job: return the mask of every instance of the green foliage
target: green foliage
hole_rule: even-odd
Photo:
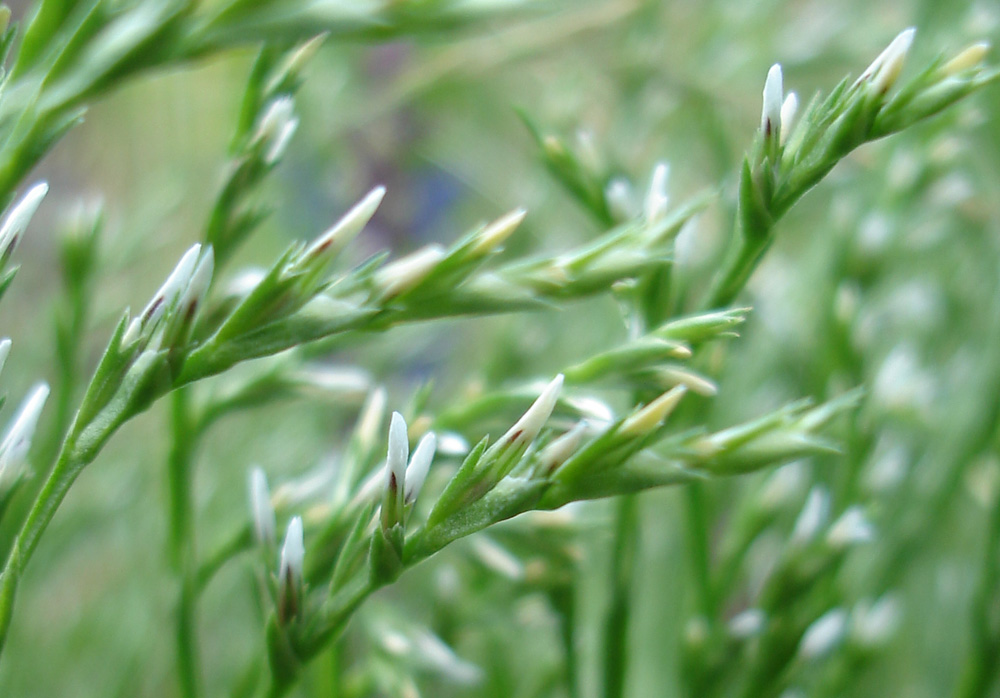
[[[687,14],[657,2],[529,3],[518,0],[39,1],[20,26],[2,12],[0,107],[0,299],[15,312],[14,342],[0,341],[0,368],[24,342],[26,373],[53,376],[29,391],[0,441],[0,681],[4,694],[157,695],[683,695],[699,696],[992,695],[997,686],[1000,469],[996,451],[1000,384],[996,191],[1000,143],[956,103],[975,92],[984,114],[998,110],[985,42],[925,61],[906,29],[864,70],[799,106],[777,64],[766,74],[759,130],[725,114],[751,97],[745,66],[786,49],[749,42],[756,24],[789,19],[771,8],[743,27],[721,2]],[[131,199],[109,188],[108,207],[83,206],[60,227],[57,243],[28,250],[21,240],[50,187],[42,182],[15,196],[38,163],[59,183],[57,152],[80,157],[76,126],[91,107],[97,144],[115,143],[120,128],[98,104],[124,104],[170,69],[186,104],[196,92],[186,81],[228,82],[190,70],[213,59],[245,81],[241,94],[223,94],[235,125],[216,141],[221,176],[205,198],[191,167],[198,153],[170,154],[186,203],[152,224],[165,179]],[[841,46],[832,35],[791,62],[794,80],[827,86],[877,39],[862,32]],[[125,569],[136,597],[82,612],[62,599],[74,557],[82,593],[117,598],[93,573]],[[33,267],[55,269],[52,328],[22,285]],[[129,310],[150,255],[162,283],[138,314]],[[606,70],[612,100],[573,90],[574,74]],[[88,650],[100,653],[104,686],[75,675]],[[437,136],[384,127],[385,113],[413,118]],[[920,20],[943,46],[955,35],[944,15]],[[917,583],[929,565],[953,576],[933,591]],[[944,625],[924,608],[957,608],[968,622]],[[116,623],[137,641],[103,642],[101,623]],[[104,552],[109,526],[121,527],[121,551]],[[408,176],[429,180],[429,194],[409,193]],[[314,199],[346,213],[321,221]],[[678,64],[651,62],[649,52],[673,51]],[[342,192],[317,184],[336,169]],[[664,41],[699,36],[691,52]],[[468,230],[449,243],[437,228]],[[702,191],[674,203],[671,189]],[[116,210],[146,222],[121,226]],[[166,431],[143,415],[167,415]],[[433,199],[429,213],[407,199]],[[141,154],[146,176],[159,166]]]

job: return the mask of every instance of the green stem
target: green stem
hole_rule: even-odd
[[[770,245],[771,239],[770,235],[766,234],[760,239],[748,240],[739,229],[737,233],[740,239],[734,251],[724,263],[723,270],[716,279],[702,307],[706,309],[720,308],[731,304],[746,285],[750,277]]]
[[[715,621],[716,609],[715,596],[712,584],[710,562],[710,550],[708,530],[709,526],[705,487],[700,483],[694,482],[685,486],[686,508],[688,528],[688,542],[699,612],[709,624]]]
[[[1000,497],[996,497],[990,513],[989,528],[985,543],[983,568],[972,604],[972,616],[973,647],[968,655],[955,692],[955,698],[981,698],[988,695],[1000,672],[997,656],[1000,651],[1000,624],[997,609],[997,589],[1000,582]]]
[[[639,530],[639,501],[637,495],[628,495],[617,499],[613,558],[612,567],[612,591],[611,604],[605,619],[604,676],[604,698],[623,698],[628,661],[628,634],[630,615],[630,607]]]
[[[570,698],[578,698],[580,694],[578,675],[578,665],[576,647],[576,586],[573,580],[558,584],[548,591],[549,602],[559,615],[560,625],[560,633],[564,651],[564,673],[567,692]]]
[[[15,592],[21,574],[37,545],[39,537],[47,526],[79,471],[72,456],[73,449],[71,444],[64,444],[58,460],[49,477],[44,484],[16,538],[0,576],[0,651],[2,651],[11,619]]]
[[[189,390],[180,388],[171,395],[171,429],[172,443],[168,461],[169,519],[169,554],[171,565],[179,579],[176,626],[176,644],[178,677],[182,697],[195,698],[199,695],[199,666],[197,632],[197,604],[199,588],[193,517],[192,475],[194,452],[196,448],[197,434],[193,431],[189,403]]]

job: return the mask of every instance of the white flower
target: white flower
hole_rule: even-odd
[[[814,659],[828,654],[843,638],[847,629],[848,612],[841,608],[836,608],[829,611],[811,624],[805,632],[799,646],[799,654],[806,659]]]
[[[775,511],[799,495],[804,488],[806,481],[806,475],[803,461],[796,461],[778,468],[768,477],[757,498],[758,506],[767,511]]]
[[[796,92],[790,92],[785,98],[781,106],[780,113],[780,121],[782,128],[780,135],[780,142],[784,143],[793,123],[799,105]]]
[[[0,446],[0,490],[11,485],[23,474],[27,456],[40,414],[50,391],[47,383],[38,383],[32,390],[21,406]]]
[[[409,451],[409,447],[406,422],[400,413],[393,411],[390,422],[386,467],[386,488],[391,492],[398,492],[405,484],[405,475]]]
[[[989,51],[992,45],[987,41],[983,41],[972,44],[958,54],[946,63],[941,69],[942,74],[946,76],[951,76],[970,69],[979,66]]]
[[[437,451],[443,455],[452,456],[465,456],[469,451],[469,445],[467,440],[459,434],[454,432],[443,432],[438,439]]]
[[[435,635],[425,630],[421,630],[413,636],[413,649],[425,663],[436,669],[455,683],[468,686],[480,682],[483,677],[483,671],[477,666],[458,657],[451,648]]]
[[[300,263],[307,263],[321,258],[332,259],[357,236],[368,223],[378,208],[385,194],[385,187],[379,186],[369,192],[361,201],[356,204],[330,228],[315,240],[300,258]]]
[[[405,502],[412,502],[416,500],[424,483],[436,451],[437,441],[434,432],[429,432],[422,437],[415,449],[405,473]]]
[[[550,443],[538,455],[539,469],[542,473],[551,473],[574,454],[583,440],[590,425],[584,420],[578,423],[570,430]]]
[[[285,95],[273,99],[268,105],[259,123],[256,136],[262,140],[270,140],[277,136],[285,125],[294,118],[294,103],[291,97]]]
[[[650,185],[644,204],[644,210],[646,222],[651,225],[656,223],[662,219],[667,210],[669,199],[667,192],[667,184],[670,170],[668,163],[660,162],[655,166]]]
[[[394,297],[412,288],[421,282],[447,255],[445,249],[437,244],[431,244],[409,255],[387,265],[375,273],[374,281],[377,286],[381,288],[385,296]]]
[[[513,581],[521,581],[525,575],[524,566],[518,558],[506,549],[485,535],[472,538],[472,548],[474,553],[485,566],[494,571]]]
[[[380,386],[371,392],[362,408],[355,430],[355,434],[359,444],[363,450],[367,451],[375,445],[385,412],[388,398],[387,392],[384,387]]]
[[[828,491],[821,486],[815,486],[809,493],[805,504],[794,526],[791,539],[794,544],[803,544],[813,539],[825,523],[829,515],[830,499]]]
[[[730,634],[734,637],[740,639],[747,639],[760,633],[763,629],[766,623],[767,617],[764,611],[760,609],[752,608],[743,611],[732,618],[729,622],[727,627]]]
[[[782,70],[780,64],[774,64],[768,71],[763,91],[763,102],[761,122],[761,129],[765,136],[770,137],[781,132],[781,112],[783,99]]]
[[[527,213],[524,209],[516,209],[486,226],[477,237],[471,251],[476,255],[481,255],[492,251],[501,245],[522,223]]]
[[[284,589],[290,584],[294,589],[301,585],[303,578],[304,549],[302,517],[296,516],[289,522],[280,555],[279,574],[279,581]]]
[[[2,371],[8,357],[12,344],[11,338],[5,338],[0,341],[0,371]]]
[[[563,375],[559,374],[546,386],[540,395],[519,420],[509,429],[501,440],[514,445],[527,444],[534,440],[550,416],[556,404],[564,379]]]
[[[874,601],[860,601],[853,609],[851,615],[851,638],[858,644],[864,647],[872,648],[884,645],[896,631],[901,619],[901,611],[898,599],[889,593]]]
[[[15,250],[25,229],[48,191],[48,184],[43,181],[34,185],[10,211],[0,226],[0,259],[7,260]]]
[[[695,394],[705,397],[715,396],[718,392],[718,387],[715,382],[684,367],[676,366],[662,368],[656,373],[669,384],[681,384]]]
[[[273,164],[282,157],[292,136],[297,128],[299,121],[294,115],[294,102],[289,96],[282,96],[272,100],[260,121],[257,131],[256,138],[264,143],[266,150],[264,157],[265,164]]]
[[[903,65],[915,35],[915,28],[911,27],[901,32],[893,40],[862,74],[854,84],[857,85],[869,79],[875,92],[884,93],[892,86],[902,70]]]
[[[211,284],[214,270],[214,249],[210,245],[200,257],[197,264],[192,273],[187,284],[179,298],[177,306],[185,317],[193,317],[193,312],[202,304]]]
[[[830,546],[839,550],[844,549],[855,544],[873,541],[875,534],[874,528],[868,520],[859,506],[851,506],[840,516],[830,528],[825,538]]]
[[[663,394],[624,420],[619,430],[620,434],[628,436],[642,436],[657,428],[670,414],[687,392],[687,387],[683,385],[678,385]]]
[[[188,287],[193,273],[198,263],[201,251],[201,244],[196,244],[188,249],[167,279],[154,295],[141,314],[132,321],[122,339],[122,346],[127,347],[142,336],[149,336],[155,329],[159,322]]]
[[[298,127],[300,121],[296,118],[292,118],[283,125],[264,155],[264,160],[266,164],[271,165],[275,163],[283,157],[294,134]]]
[[[270,493],[265,472],[259,467],[255,467],[251,470],[250,479],[250,486],[251,508],[257,540],[262,543],[271,544],[275,542],[276,536],[276,526],[275,513],[271,501]]]
[[[339,400],[359,400],[367,394],[371,386],[371,377],[369,373],[358,367],[352,366],[334,366],[318,364],[307,364],[292,374],[291,379],[303,388],[315,393],[319,396],[333,398]]]
[[[619,177],[610,181],[605,190],[604,195],[606,204],[613,218],[618,221],[628,220],[636,215],[637,205],[631,185],[626,179]]]

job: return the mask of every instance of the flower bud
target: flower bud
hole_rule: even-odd
[[[826,522],[829,514],[830,500],[828,491],[820,486],[815,486],[810,490],[805,504],[794,526],[791,539],[794,544],[805,544],[813,539]]]
[[[990,42],[985,41],[972,44],[958,54],[946,63],[941,69],[942,76],[952,76],[965,71],[979,66],[991,48]]]
[[[22,198],[19,202],[12,207],[0,226],[0,264],[6,263],[15,250],[23,233],[48,191],[48,184],[43,181],[34,185]]]
[[[851,506],[834,523],[828,531],[826,539],[829,545],[835,549],[842,550],[855,544],[873,541],[876,532],[859,506]]]
[[[730,634],[737,639],[748,639],[757,635],[763,630],[767,620],[765,612],[760,609],[752,608],[744,611],[733,617],[728,623],[727,628]]]
[[[274,545],[276,538],[276,525],[275,514],[272,504],[268,485],[265,473],[261,468],[255,467],[251,470],[250,479],[250,487],[251,509],[256,536],[258,542],[267,545]]]
[[[878,93],[883,94],[889,90],[895,82],[902,70],[905,60],[914,38],[916,29],[911,27],[901,32],[893,40],[862,74],[856,83],[856,85],[869,79],[873,89]]]
[[[385,187],[379,186],[372,190],[329,229],[315,240],[299,259],[300,264],[307,264],[315,262],[321,259],[333,259],[354,239],[369,222],[378,208],[385,194]]]
[[[790,92],[783,101],[779,112],[782,129],[779,137],[780,143],[784,143],[791,128],[799,106],[796,92]]]
[[[847,611],[841,608],[836,608],[829,611],[811,624],[804,633],[799,646],[799,653],[805,660],[814,659],[824,656],[834,649],[843,639],[847,629],[848,616]]]
[[[478,235],[472,248],[472,254],[481,255],[489,253],[501,245],[522,223],[527,213],[524,209],[517,209],[508,213],[485,227]]]
[[[385,481],[381,514],[381,522],[383,530],[387,531],[402,521],[404,502],[406,469],[409,452],[407,425],[402,415],[397,412],[393,412],[390,421],[386,462],[385,469]]]
[[[4,367],[12,345],[12,342],[10,338],[3,338],[0,342],[0,372],[2,372],[3,367]]]
[[[661,162],[657,164],[654,169],[650,186],[644,204],[644,211],[647,224],[652,225],[660,221],[666,213],[669,201],[667,190],[667,183],[669,175],[669,164]]]
[[[278,612],[280,620],[284,623],[298,614],[301,604],[301,598],[303,582],[304,547],[302,518],[297,516],[289,522],[280,555],[279,572],[279,605]]]
[[[21,406],[0,446],[0,489],[5,489],[17,481],[25,472],[26,461],[38,420],[50,391],[47,383],[38,383]]]
[[[783,99],[782,70],[780,64],[775,64],[769,69],[766,79],[763,92],[763,101],[761,123],[761,130],[767,139],[780,134],[781,126],[781,112]]]
[[[512,446],[516,445],[527,444],[534,440],[550,416],[556,404],[564,379],[563,375],[559,374],[547,385],[540,395],[524,414],[506,433],[501,439],[499,443],[508,443]]]
[[[678,385],[663,394],[624,420],[619,430],[620,434],[631,437],[643,436],[657,428],[669,415],[687,392],[687,388],[682,385]]]
[[[434,432],[429,432],[422,437],[418,444],[406,469],[405,476],[405,503],[411,503],[415,501],[421,490],[436,452],[437,440]]]
[[[375,276],[375,283],[386,297],[395,297],[411,289],[420,283],[447,255],[443,247],[433,243],[409,255],[387,265],[377,272]]]

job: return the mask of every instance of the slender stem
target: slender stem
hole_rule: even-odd
[[[76,453],[77,430],[73,428],[62,446],[56,462],[35,500],[25,521],[19,531],[0,575],[0,652],[2,652],[11,620],[15,593],[22,571],[36,548],[39,538],[48,525],[60,504],[85,463]],[[117,424],[106,425],[109,434],[117,428]]]
[[[694,482],[685,486],[686,511],[688,526],[688,542],[699,612],[709,624],[715,621],[716,609],[715,597],[711,576],[709,534],[709,516],[707,511],[706,494],[703,483]]]
[[[639,535],[639,502],[637,494],[620,497],[616,502],[616,513],[612,576],[611,604],[605,620],[604,675],[604,698],[623,698],[628,660],[628,634],[636,552]]]
[[[1000,672],[997,656],[1000,651],[1000,626],[996,609],[998,584],[1000,584],[1000,496],[992,504],[984,551],[983,569],[980,575],[979,584],[972,602],[972,622],[973,646],[967,657],[955,694],[955,698],[981,698],[988,695]]]
[[[568,695],[572,698],[578,698],[580,694],[576,645],[576,584],[572,581],[558,584],[548,591],[549,602],[559,615],[560,625],[560,633],[564,651],[564,675]]]
[[[199,664],[197,634],[198,567],[197,563],[193,519],[192,472],[197,436],[193,429],[189,405],[189,389],[179,389],[171,395],[171,429],[172,443],[168,461],[169,507],[169,555],[172,566],[179,579],[179,592],[176,613],[176,653],[178,676],[182,697],[195,698],[199,695]]]
[[[735,232],[739,238],[733,252],[724,263],[723,269],[714,282],[712,287],[703,306],[707,310],[729,305],[743,289],[770,245],[770,235],[763,239],[748,240],[739,229]]]

